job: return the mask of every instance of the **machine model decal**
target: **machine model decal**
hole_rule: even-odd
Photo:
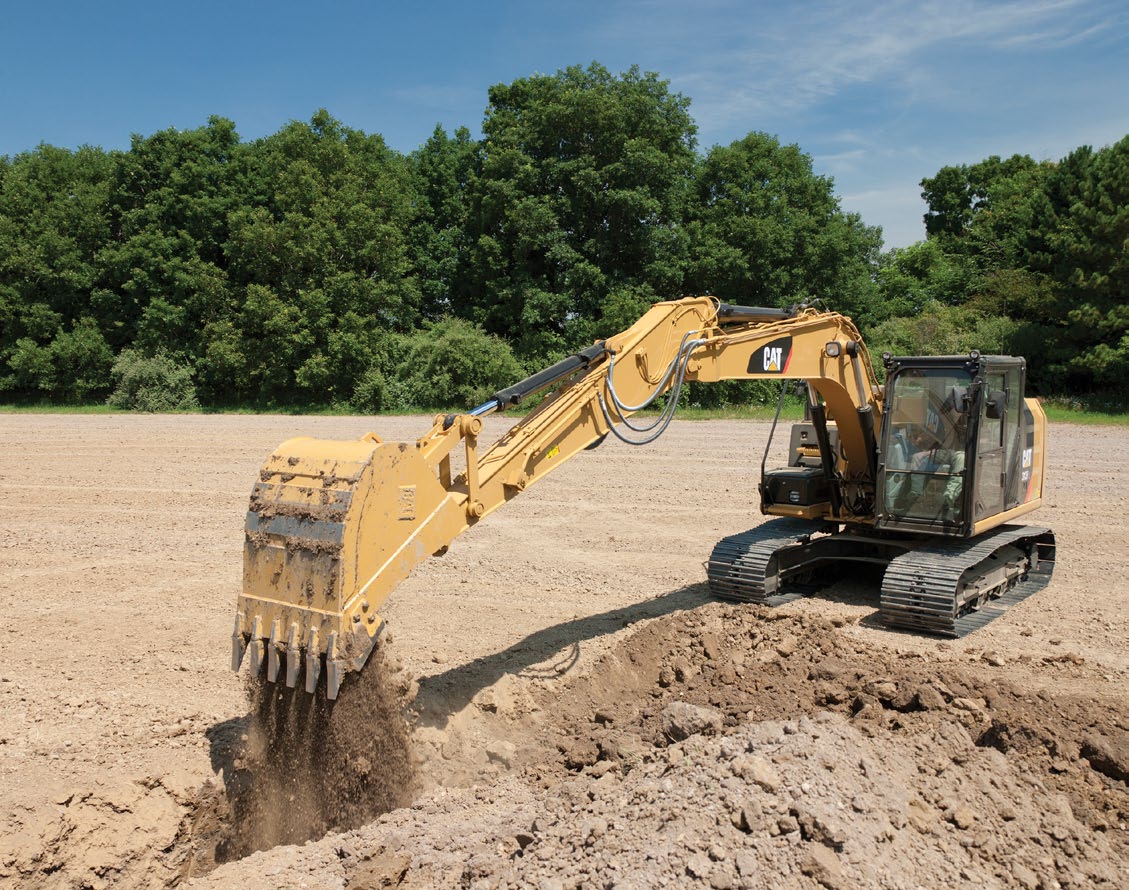
[[[1034,423],[1031,411],[1025,403],[1023,407],[1024,415],[1024,422],[1027,429],[1025,447],[1022,452],[1022,460],[1021,483],[1025,488],[1023,503],[1027,503],[1032,499],[1034,478],[1033,470],[1034,458]]]
[[[416,517],[416,486],[412,485],[408,486],[399,486],[398,491],[398,518],[401,520],[414,520]]]

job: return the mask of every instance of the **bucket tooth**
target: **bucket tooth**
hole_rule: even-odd
[[[250,654],[250,669],[252,677],[258,677],[264,660],[264,646],[261,634],[261,617],[255,616],[252,623],[252,628],[248,647]]]
[[[295,622],[290,625],[285,651],[286,659],[285,681],[287,688],[295,688],[300,665],[301,652],[298,642],[298,624]]]
[[[332,700],[336,699],[345,670],[345,660],[339,657],[337,651],[337,632],[335,631],[330,634],[326,657],[327,679],[327,699]]]
[[[270,682],[277,682],[280,664],[279,639],[279,619],[273,620],[268,646],[267,680]]]
[[[336,700],[344,672],[344,660],[340,659],[334,659],[332,660],[327,660],[327,698],[330,700]]]
[[[246,642],[241,631],[241,627],[242,613],[237,613],[235,621],[235,625],[232,637],[232,670],[238,672],[242,662],[247,646]]]
[[[311,694],[315,692],[320,673],[321,665],[320,653],[318,649],[318,633],[317,629],[311,629],[307,641],[306,652],[306,692]]]

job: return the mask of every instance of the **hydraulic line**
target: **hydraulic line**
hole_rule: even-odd
[[[772,442],[774,438],[778,422],[785,399],[788,383],[787,381],[782,381],[776,412],[775,412],[764,452],[762,456],[761,469],[761,475],[762,481],[765,477],[767,461]]]
[[[659,426],[668,413],[673,415],[685,376],[685,371],[688,360],[689,350],[684,357],[680,356],[678,371],[671,389],[672,395],[659,417],[653,423],[642,425],[635,425],[629,417],[625,416],[626,412],[642,410],[638,408],[629,408],[622,403],[615,391],[611,391],[613,406],[616,410],[623,425],[634,432],[647,433]],[[657,391],[643,403],[642,408],[647,407],[657,399],[660,393]]]
[[[602,394],[598,394],[598,400],[605,419],[611,432],[622,441],[631,445],[646,445],[656,440],[668,427],[675,414],[691,353],[706,340],[688,340],[690,332],[683,337],[677,354],[654,391],[638,406],[627,406],[619,399],[612,382],[612,374],[614,370],[614,354],[610,358],[607,381],[607,387],[613,406],[619,416],[619,421],[635,432],[651,434],[641,439],[633,439],[620,432],[615,425],[616,421],[612,416]],[[672,381],[669,400],[657,419],[649,425],[639,426],[633,425],[625,415],[646,408],[661,395],[668,382]]]
[[[698,332],[692,331],[686,333],[681,340],[679,348],[655,390],[638,405],[630,406],[623,403],[619,398],[614,386],[613,375],[615,360],[615,354],[611,354],[607,379],[607,387],[612,397],[613,403],[620,412],[636,412],[649,406],[662,392],[672,374],[683,360],[687,357],[689,352],[706,342],[702,339],[687,342],[689,337]]]

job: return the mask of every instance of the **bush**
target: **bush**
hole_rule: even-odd
[[[94,320],[86,317],[74,325],[72,331],[59,333],[52,345],[53,358],[57,371],[56,395],[73,402],[83,402],[94,396],[100,396],[106,392],[108,380],[107,371],[111,368],[112,352]]]
[[[776,405],[780,396],[781,382],[774,380],[730,380],[711,383],[689,383],[684,386],[682,399],[679,404],[698,408],[717,409],[755,405]]]
[[[891,318],[874,327],[867,335],[872,356],[878,363],[884,350],[896,355],[961,355],[976,350],[984,354],[996,354],[1009,352],[1019,325],[1011,319],[996,315],[987,315],[967,307],[950,307],[934,301],[926,304],[916,316]]]
[[[39,392],[62,402],[83,403],[106,392],[112,356],[110,349],[93,319],[84,316],[68,332],[60,328],[51,342],[41,345],[29,337],[19,338],[8,359],[8,365],[13,373],[3,381],[4,388],[29,393]]]
[[[362,413],[378,413],[388,405],[388,386],[384,375],[379,368],[372,367],[361,376],[356,385],[349,406],[355,411]]]
[[[136,350],[122,350],[110,371],[115,388],[106,402],[109,406],[121,409],[149,412],[184,411],[200,408],[192,378],[192,368],[177,364],[163,353],[148,356]]]
[[[440,321],[404,338],[396,352],[395,371],[382,394],[385,409],[399,410],[456,408],[471,407],[485,400],[493,392],[517,381],[525,375],[507,343],[464,320],[451,318]],[[363,386],[374,392],[379,382],[371,369],[362,379],[355,400]]]

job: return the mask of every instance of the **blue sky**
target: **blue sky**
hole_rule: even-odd
[[[214,113],[234,120],[243,139],[259,138],[324,106],[347,126],[382,134],[393,148],[410,152],[439,124],[479,131],[490,85],[597,60],[615,73],[636,64],[669,80],[671,89],[690,98],[701,151],[759,129],[812,155],[817,172],[832,176],[843,206],[883,229],[887,246],[903,246],[924,237],[919,181],[944,166],[1019,152],[1055,161],[1079,145],[1106,146],[1129,133],[1129,5],[1122,0],[793,2],[627,0],[487,3],[275,2],[72,2],[43,1],[8,5],[0,47],[0,154],[16,154],[40,143],[128,148],[130,134],[200,126]]]

